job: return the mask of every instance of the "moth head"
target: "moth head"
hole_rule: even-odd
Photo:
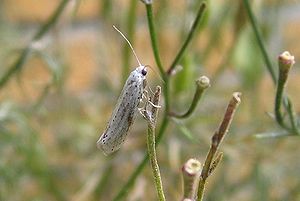
[[[137,67],[136,71],[144,76],[148,75],[147,74],[147,68],[146,70],[147,66],[140,65],[142,66]]]

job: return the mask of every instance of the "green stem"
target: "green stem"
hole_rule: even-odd
[[[295,133],[299,135],[300,134],[299,127],[298,129],[297,117],[295,113],[291,102],[290,99],[285,100],[287,101],[287,106],[288,106],[287,110],[289,118],[291,123],[292,129]]]
[[[128,40],[133,44],[135,24],[136,20],[137,1],[135,0],[131,0],[129,10],[127,17],[127,23],[126,27],[128,27],[127,34]],[[131,51],[130,47],[126,44],[123,49],[123,58],[124,64],[123,62],[122,77],[122,81],[123,85],[125,83],[130,71],[130,55]],[[121,86],[123,86],[122,84]]]
[[[268,70],[271,76],[273,83],[276,84],[276,76],[270,60],[268,56],[267,52],[262,41],[262,37],[259,32],[258,29],[253,13],[248,0],[243,0],[244,5],[246,9],[246,11],[250,20],[252,28],[253,29],[259,46],[262,52],[264,60],[266,64]],[[290,101],[288,97],[284,97],[283,93],[283,89],[280,89],[282,83],[277,83],[277,88],[275,106],[275,113],[276,119],[280,126],[281,126],[286,129],[290,132],[291,131],[298,133],[299,131],[297,127],[296,126],[294,130],[289,128],[284,124],[282,115],[280,111],[280,107],[279,102],[281,105],[283,97],[284,98],[288,100],[289,101],[284,101],[283,104],[290,118],[292,126],[294,127],[293,125],[295,121],[294,116],[294,111],[292,111],[288,104]],[[279,82],[279,77],[278,80]]]
[[[158,112],[158,108],[156,107],[152,107],[151,111],[151,115],[147,118],[148,124],[147,145],[148,153],[150,160],[150,162],[154,178],[154,180],[158,196],[159,201],[165,201],[165,197],[164,195],[161,177],[158,163],[157,159],[155,141],[155,128],[157,117]],[[154,95],[152,100],[154,105],[159,105],[159,101],[160,97],[161,89],[162,88],[158,87]],[[148,114],[146,110],[145,112],[145,116]]]
[[[285,128],[287,127],[284,124],[283,117],[281,112],[281,108],[283,96],[284,88],[286,81],[280,72],[279,75],[277,87],[275,102],[275,116],[276,120],[280,126],[281,126]]]
[[[255,35],[257,41],[260,49],[263,55],[263,58],[265,62],[267,69],[269,72],[271,76],[273,83],[276,83],[276,76],[274,70],[274,69],[272,66],[272,64],[268,56],[267,52],[263,43],[262,37],[258,29],[258,27],[255,19],[251,8],[248,0],[243,0],[244,5],[246,9],[247,14],[250,20],[251,25]]]
[[[192,102],[189,108],[186,112],[182,114],[178,114],[174,112],[170,112],[170,116],[182,119],[185,118],[189,117],[194,111],[195,110],[197,105],[199,101],[202,96],[203,92],[210,86],[210,82],[208,78],[206,76],[202,76],[197,80],[196,81],[197,88],[194,95]]]
[[[294,113],[292,109],[292,105],[288,97],[284,96],[284,93],[285,87],[287,83],[289,72],[295,61],[294,60],[294,56],[290,55],[290,53],[286,51],[279,55],[278,60],[279,74],[277,82],[277,86],[275,102],[275,109],[274,107],[275,112],[275,116],[276,120],[280,126],[284,128],[290,132],[296,132],[298,135],[298,130],[295,121]],[[281,107],[282,103],[285,107],[286,105],[286,110],[288,114],[290,120],[291,126],[291,128],[285,124],[283,116],[281,112]]]
[[[31,51],[31,46],[32,42],[36,41],[42,38],[56,23],[61,15],[69,0],[62,0],[61,2],[55,11],[49,18],[40,28],[34,36],[31,42],[23,50],[20,56],[8,69],[1,78],[0,81],[0,89],[3,88],[12,75],[21,69],[21,68],[24,64]]]
[[[159,69],[161,75],[164,81],[166,82],[167,78],[163,68],[157,44],[157,37],[154,26],[153,17],[152,4],[146,4],[145,3],[147,12],[148,26],[149,30],[151,39],[151,43],[155,59],[157,65]]]
[[[167,72],[168,75],[170,75],[182,57],[185,52],[185,51],[187,47],[190,43],[196,31],[200,21],[202,18],[204,11],[206,7],[206,3],[204,2],[202,2],[199,9],[197,13],[197,15],[190,31],[187,37],[179,51],[171,65]]]
[[[125,183],[119,192],[113,200],[114,201],[119,201],[124,199],[126,198],[124,198],[132,187],[139,174],[141,173],[147,163],[149,158],[148,154],[145,154],[144,158],[143,159],[132,174],[128,180],[126,184]],[[158,135],[156,139],[156,143],[155,146],[157,146],[160,142],[166,129],[169,122],[169,119],[168,119],[166,114],[164,114],[164,119],[163,117],[162,123],[159,130]]]

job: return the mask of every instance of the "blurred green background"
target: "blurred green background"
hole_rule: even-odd
[[[1,0],[0,8],[0,78],[18,61],[22,52],[27,51],[26,57],[15,71],[0,87],[0,200],[112,200],[127,180],[146,152],[146,123],[139,114],[124,145],[113,157],[106,157],[96,146],[96,142],[105,128],[128,73],[136,67],[137,63],[125,42],[111,26],[115,25],[129,38],[143,64],[149,64],[158,72],[152,52],[146,16],[145,6],[139,0],[94,0],[66,1],[54,26],[33,41],[31,40],[63,1],[53,0]],[[167,200],[180,200],[182,196],[181,166],[192,156],[203,162],[210,144],[210,138],[218,125],[233,91],[240,91],[244,95],[229,133],[221,147],[224,157],[219,167],[209,180],[204,200],[248,201],[252,200],[293,201],[300,200],[300,137],[260,138],[256,134],[282,132],[268,113],[273,113],[275,88],[268,73],[244,8],[241,1],[209,0],[205,15],[193,40],[180,63],[184,69],[171,78],[171,109],[180,112],[185,111],[190,104],[195,88],[194,80],[204,74],[211,79],[211,86],[206,92],[193,115],[185,120],[171,120],[163,139],[157,150],[159,163]],[[277,73],[277,56],[286,49],[295,56],[296,63],[290,74],[287,90],[294,105],[296,112],[300,112],[300,76],[298,60],[300,56],[300,1],[256,0],[250,2],[269,55]],[[191,0],[154,0],[154,16],[162,62],[166,67],[170,64],[186,37],[201,1]],[[147,165],[125,200],[156,200],[156,193],[150,169]],[[153,88],[164,84],[156,73],[150,70],[147,83]]]

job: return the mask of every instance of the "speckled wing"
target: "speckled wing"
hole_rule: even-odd
[[[124,142],[128,132],[135,118],[136,111],[137,111],[140,100],[141,100],[144,88],[143,84],[144,76],[135,69],[129,76],[125,84],[119,97],[115,108],[109,121],[105,131],[103,133],[97,142],[97,147],[103,151],[107,155],[119,149],[122,143]]]

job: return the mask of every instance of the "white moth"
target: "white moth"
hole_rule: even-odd
[[[139,104],[142,98],[146,83],[146,77],[147,73],[146,66],[142,65],[139,60],[131,44],[121,31],[120,31],[114,26],[113,26],[121,35],[125,39],[129,45],[139,65],[135,70],[131,72],[125,84],[119,97],[115,108],[105,130],[102,134],[97,142],[97,147],[103,151],[105,155],[111,154],[120,148],[125,139],[130,128],[133,123]]]

